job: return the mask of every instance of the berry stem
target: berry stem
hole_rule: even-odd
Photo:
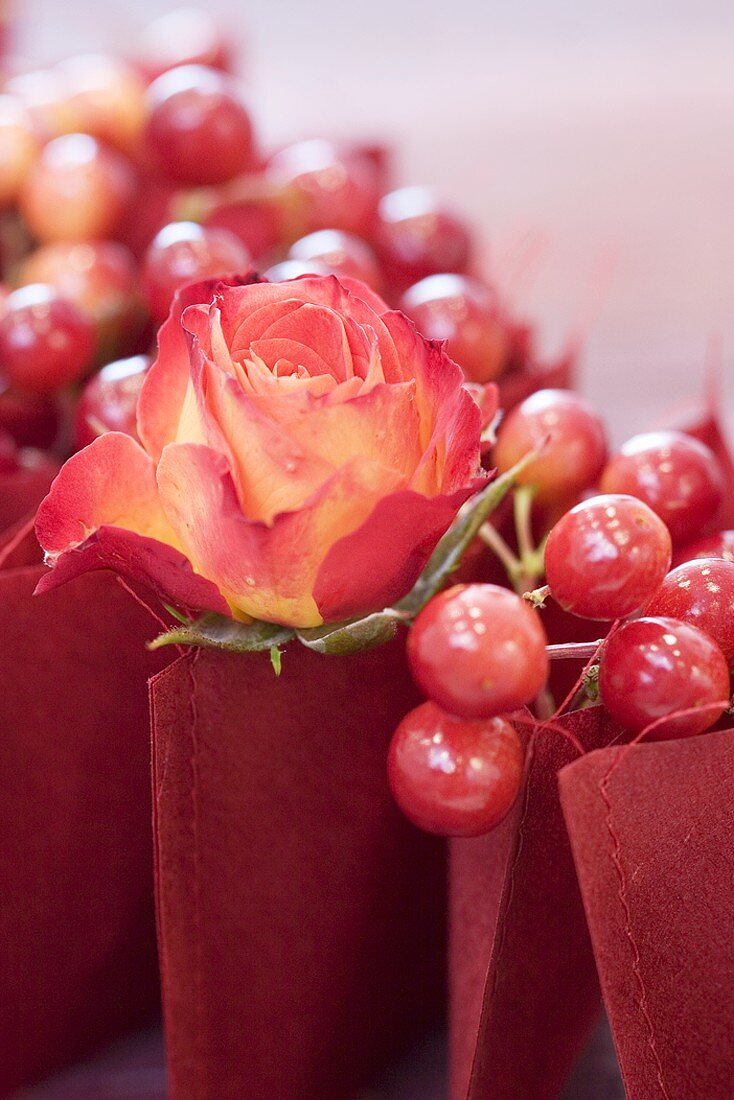
[[[600,647],[603,643],[605,639],[598,639],[594,641],[565,643],[546,646],[546,651],[550,659],[565,659],[570,658],[587,660],[595,656]]]
[[[482,540],[493,552],[504,567],[513,586],[516,590],[523,574],[523,568],[521,562],[511,549],[501,534],[489,521],[481,526],[479,533]]]
[[[546,599],[550,596],[550,589],[548,585],[545,585],[532,590],[527,590],[523,593],[523,597],[536,608],[540,608],[544,607]]]
[[[534,542],[531,519],[532,503],[535,492],[533,485],[521,485],[515,490],[513,498],[514,519],[519,553],[523,566],[537,558]]]

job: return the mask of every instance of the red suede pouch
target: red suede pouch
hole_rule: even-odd
[[[277,679],[266,653],[236,654],[207,650],[189,652],[152,681],[157,903],[171,1097],[175,1100],[344,1100],[382,1068],[441,1014],[444,979],[443,949],[444,867],[442,843],[418,832],[404,820],[390,798],[386,781],[386,750],[397,721],[419,700],[406,671],[403,645],[399,642],[350,657],[322,657],[294,643],[283,652],[282,675]]]
[[[684,740],[626,746],[594,752],[563,769],[560,775],[561,796],[608,1015],[613,1031],[627,1096],[632,1100],[728,1100],[734,1087],[734,776],[734,731],[726,730]]]
[[[556,1097],[599,1009],[599,996],[595,965],[558,795],[557,770],[578,756],[578,750],[557,728],[541,728],[532,739],[523,789],[512,813],[498,829],[484,837],[450,842],[450,1017],[451,1097],[455,1100],[549,1100]],[[554,723],[577,739],[586,751],[606,744],[621,734],[599,707],[568,714]]]
[[[38,554],[37,544],[21,531],[6,545],[5,566],[0,573],[0,772],[4,778],[0,820],[0,943],[0,1095],[4,1096],[152,1016],[158,999],[153,913],[146,678],[163,666],[167,656],[147,654],[144,641],[156,632],[152,618],[132,601],[111,575],[90,574],[40,599],[31,595],[44,567],[31,563]]]

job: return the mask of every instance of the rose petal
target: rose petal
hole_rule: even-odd
[[[326,555],[318,573],[313,592],[316,603],[325,622],[338,621],[388,607],[407,594],[419,576],[439,540],[451,524],[462,504],[484,483],[480,480],[449,495],[428,498],[411,491],[400,491],[384,497],[360,527],[337,542]]]
[[[158,480],[163,506],[197,571],[214,579],[232,606],[255,617],[302,627],[319,625],[323,619],[311,594],[325,551],[346,534],[361,527],[382,498],[402,487],[400,478],[376,464],[357,460],[337,471],[299,511],[278,514],[271,525],[246,519],[241,511],[226,458],[212,449],[194,444],[174,444],[166,447],[158,468]],[[379,567],[375,569],[374,583],[380,585]]]
[[[228,605],[212,582],[194,573],[190,563],[185,556],[171,546],[120,528],[102,526],[81,545],[61,554],[52,570],[43,576],[37,585],[36,595],[52,590],[86,572],[109,569],[129,580],[150,590],[162,601],[191,612],[214,611],[224,615],[230,614]]]
[[[176,437],[189,379],[189,340],[181,322],[183,311],[193,305],[210,303],[221,288],[247,285],[258,276],[252,271],[240,281],[229,283],[220,279],[206,280],[183,288],[176,293],[169,316],[158,332],[158,355],[146,376],[138,402],[137,417],[137,433],[148,453],[157,461],[164,446]]]
[[[424,454],[421,465],[433,466],[436,482],[445,492],[451,492],[476,475],[480,465],[481,412],[470,394],[463,387],[463,373],[456,363],[448,357],[441,342],[423,340],[411,321],[400,312],[394,311],[385,315],[384,320],[403,363],[409,364],[417,383],[416,398],[423,428]],[[418,470],[417,477],[423,476],[423,470]]]
[[[272,420],[267,414],[267,408],[240,388],[236,380],[223,374],[209,363],[207,367],[206,401],[210,414],[206,422],[217,424],[230,461],[230,468],[234,475],[241,509],[248,518],[270,523],[276,514],[298,508],[333,474],[333,465],[309,449],[308,437],[305,446],[279,421]],[[222,451],[222,447],[214,442],[214,449]]]
[[[66,462],[52,484],[48,495],[40,505],[36,520],[36,532],[40,543],[50,559],[82,543],[101,526],[121,527],[160,541],[179,545],[161,507],[156,484],[154,463],[131,436],[118,432],[110,432],[101,436]]]
[[[303,276],[297,279],[278,283],[261,283],[240,287],[226,287],[222,290],[220,304],[224,334],[229,346],[233,346],[236,335],[246,316],[258,309],[277,303],[296,300],[326,307],[347,318],[357,325],[371,328],[376,334],[385,381],[404,381],[408,376],[398,358],[393,339],[379,314],[365,299],[377,298],[371,295],[357,296],[351,293],[347,285],[354,285],[355,280],[346,280],[344,284],[334,276]],[[385,305],[378,299],[381,308]]]
[[[420,424],[415,402],[415,382],[390,385],[382,384],[348,401],[333,401],[330,397],[320,400],[309,397],[301,402],[279,402],[275,419],[291,438],[335,468],[342,466],[356,455],[371,460],[402,474],[408,482],[421,460]],[[427,477],[417,490],[432,496],[442,488]],[[267,408],[271,415],[276,411],[270,401]]]

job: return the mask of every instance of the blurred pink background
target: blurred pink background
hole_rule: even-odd
[[[360,134],[385,137],[398,146],[401,181],[429,183],[469,214],[480,232],[495,276],[502,280],[507,255],[516,260],[522,242],[530,242],[537,255],[508,288],[524,311],[540,319],[545,346],[552,350],[578,322],[589,325],[582,386],[610,414],[618,438],[646,425],[667,403],[699,391],[707,342],[713,334],[723,339],[727,375],[731,375],[734,332],[734,82],[731,75],[734,7],[726,1],[601,0],[589,6],[578,0],[502,5],[466,0],[430,5],[421,0],[375,0],[356,9],[331,0],[291,0],[249,5],[237,0],[209,0],[207,6],[243,47],[244,74],[266,144],[305,134]],[[16,0],[22,40],[32,54],[50,59],[82,48],[123,47],[150,16],[178,5],[163,0],[69,0]],[[734,414],[734,379],[726,378],[727,408]]]

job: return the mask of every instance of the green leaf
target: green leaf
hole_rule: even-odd
[[[422,608],[444,585],[460,564],[464,554],[489,516],[498,506],[515,485],[518,473],[538,456],[544,444],[530,452],[508,472],[496,478],[464,505],[453,524],[441,539],[414,587],[404,598],[397,603],[396,608],[407,613],[411,617],[415,617]]]
[[[268,650],[286,643],[294,636],[294,632],[289,628],[276,624],[256,620],[250,623],[243,623],[212,613],[207,613],[197,620],[175,628],[159,636],[148,644],[149,649],[154,650],[167,645],[185,645],[219,649],[235,652],[250,652]]]
[[[407,617],[391,608],[361,618],[314,628],[296,630],[296,636],[300,642],[315,652],[326,655],[347,655],[358,651],[375,647],[389,641],[395,636],[399,622]]]

